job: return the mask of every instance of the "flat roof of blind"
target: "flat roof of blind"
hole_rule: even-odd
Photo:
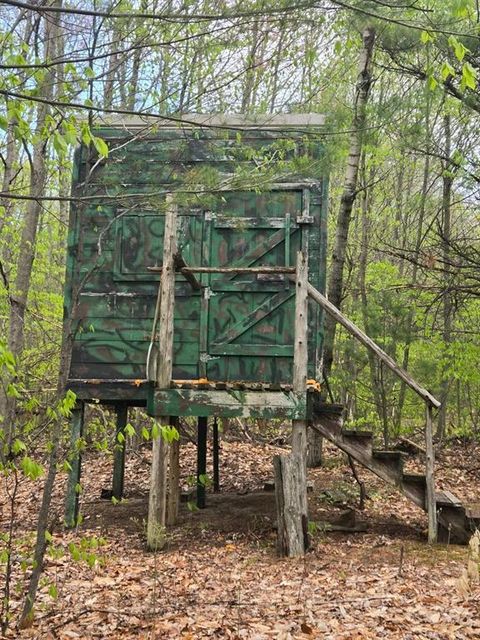
[[[310,113],[247,115],[239,114],[202,114],[188,113],[169,116],[162,116],[108,117],[98,117],[95,121],[94,128],[112,127],[129,131],[135,131],[147,128],[186,128],[207,127],[225,129],[251,130],[300,129],[312,127],[321,127],[326,123],[324,114]]]

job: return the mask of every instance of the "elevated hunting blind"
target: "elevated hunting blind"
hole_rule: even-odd
[[[121,429],[128,405],[145,405],[152,416],[225,416],[306,419],[308,414],[307,385],[294,390],[295,316],[297,256],[301,254],[308,281],[321,292],[325,286],[327,182],[321,136],[322,115],[273,115],[260,120],[223,116],[186,116],[174,121],[143,120],[109,122],[93,132],[108,145],[108,157],[99,157],[94,145],[82,146],[76,153],[68,251],[65,322],[71,322],[73,344],[68,385],[77,395],[80,412],[83,402],[94,401],[117,405]],[[300,348],[305,348],[304,379],[317,379],[322,345],[322,313],[318,305],[309,302],[307,335]],[[81,428],[81,412],[74,418],[74,438]],[[79,470],[73,469],[71,487],[77,482]],[[70,497],[70,516],[78,500]]]
[[[274,458],[278,548],[285,555],[301,555],[308,546],[306,473],[307,427],[328,440],[428,512],[430,542],[439,536],[465,543],[480,521],[480,513],[447,491],[435,492],[432,414],[441,403],[325,298],[326,207],[327,187],[321,137],[321,115],[285,115],[254,120],[241,117],[187,116],[179,120],[114,122],[95,130],[96,144],[80,148],[76,156],[68,251],[65,322],[73,344],[68,384],[79,400],[72,414],[72,444],[82,435],[84,402],[97,401],[116,406],[118,435],[126,428],[128,406],[144,406],[162,427],[185,415],[198,417],[197,506],[204,507],[208,417],[213,417],[213,449],[214,487],[218,489],[218,417],[292,419],[291,454]],[[372,432],[344,429],[341,406],[321,401],[318,386],[322,344],[322,315],[325,310],[419,396],[426,405],[426,474],[412,474],[404,470],[402,452],[375,450]],[[179,441],[153,436],[147,534],[149,548],[163,547],[166,527],[177,519],[179,494]],[[77,522],[80,449],[72,445],[71,470],[67,494],[67,524]],[[113,497],[122,497],[125,438],[118,437],[114,450]],[[99,157],[93,147],[104,151],[107,144],[108,156]],[[158,429],[165,436],[175,432]]]
[[[95,399],[108,403],[125,401],[142,406],[150,396],[149,409],[155,411],[149,380],[155,380],[159,345],[153,328],[158,296],[168,194],[177,209],[177,265],[206,269],[189,279],[178,269],[175,279],[173,371],[171,379],[186,382],[201,379],[218,383],[261,383],[264,389],[287,388],[292,382],[295,286],[290,280],[300,248],[308,253],[309,281],[322,291],[325,277],[326,181],[317,131],[321,116],[274,116],[259,123],[235,118],[185,118],[183,123],[123,122],[94,131],[109,144],[109,157],[100,160],[94,150],[82,147],[76,155],[73,196],[78,198],[71,214],[68,256],[66,317],[72,318],[73,346],[68,385],[81,401]],[[309,317],[309,377],[315,378],[322,342],[321,316],[314,306]],[[172,410],[182,399],[168,398]],[[181,413],[196,411],[183,406]]]

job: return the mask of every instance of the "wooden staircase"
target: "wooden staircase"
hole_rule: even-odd
[[[377,450],[373,448],[373,434],[369,431],[343,429],[342,405],[324,404],[314,404],[311,427],[363,466],[391,485],[395,486],[408,498],[421,508],[427,512],[426,489],[426,475],[404,473],[405,453],[398,451]],[[439,541],[466,544],[475,530],[480,527],[480,512],[466,506],[449,491],[436,492],[436,503]]]

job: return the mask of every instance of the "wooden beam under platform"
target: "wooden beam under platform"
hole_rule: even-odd
[[[172,389],[152,389],[147,402],[147,410],[150,416],[175,415],[203,417],[213,416],[224,417],[255,418],[271,419],[276,418],[305,420],[308,416],[307,392],[301,393],[274,391],[220,390],[212,390],[176,388]]]

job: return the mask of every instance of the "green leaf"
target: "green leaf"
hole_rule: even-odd
[[[72,471],[72,467],[70,463],[68,461],[64,461],[61,467],[61,470],[68,473]]]
[[[200,474],[198,478],[198,480],[199,484],[205,487],[207,487],[211,486],[212,482],[210,478],[207,474]]]
[[[8,128],[8,118],[2,115],[0,115],[0,128],[6,131]]]
[[[162,432],[162,436],[165,441],[170,444],[171,443],[175,440],[179,440],[179,434],[177,430],[174,426],[166,425],[165,425],[161,427]]]
[[[70,544],[69,542],[68,548],[73,560],[78,562],[81,558],[81,554],[80,550],[75,543],[71,542]]]
[[[129,423],[127,423],[127,425],[125,427],[125,434],[130,437],[134,437],[136,434],[135,428]]]
[[[429,75],[427,81],[427,85],[430,91],[434,91],[438,85],[438,83],[434,76],[433,75]]]
[[[24,456],[20,464],[20,466],[24,474],[30,479],[34,481],[43,475],[44,471],[43,467],[28,456]]]
[[[56,585],[52,583],[49,587],[48,592],[48,593],[52,599],[57,599],[58,595],[58,590]]]
[[[465,159],[462,153],[457,149],[452,153],[451,159],[452,161],[455,165],[460,166],[462,165]]]
[[[430,32],[423,30],[420,35],[420,39],[422,43],[426,44],[429,42],[433,42],[434,40],[434,36]]]
[[[87,554],[86,559],[87,562],[90,568],[93,568],[95,565],[97,561],[97,557],[96,555],[91,553],[92,554]]]
[[[92,137],[88,124],[84,123],[82,126],[81,133],[81,139],[83,143],[84,144],[88,146],[90,143],[92,139]]]
[[[461,82],[463,86],[475,90],[477,85],[477,71],[467,61],[462,68],[462,80]]]
[[[95,147],[100,156],[105,158],[108,157],[109,151],[109,149],[107,143],[101,138],[94,136],[92,136],[92,140]]]
[[[448,40],[449,45],[453,48],[456,57],[461,63],[469,49],[464,46],[456,37],[452,35]]]
[[[144,426],[141,431],[142,438],[145,440],[149,440],[150,436],[150,434],[147,428]]]
[[[456,71],[452,65],[447,61],[446,61],[442,64],[441,71],[441,76],[443,80],[444,81],[446,81],[451,75],[451,77],[455,77],[456,73]]]
[[[53,145],[56,152],[60,154],[64,153],[67,151],[68,147],[67,143],[63,136],[57,131],[53,134]]]
[[[17,455],[21,452],[26,450],[26,446],[25,443],[17,438],[18,439],[15,439],[12,445],[12,450],[13,454]]]
[[[12,397],[18,398],[22,396],[21,395],[16,386],[10,382],[7,386],[7,396]]]

